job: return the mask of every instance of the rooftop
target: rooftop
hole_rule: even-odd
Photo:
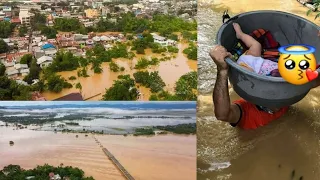
[[[83,101],[83,97],[82,96],[80,93],[71,93],[69,94],[64,96],[57,99],[52,100],[54,101]]]

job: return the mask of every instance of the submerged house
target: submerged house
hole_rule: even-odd
[[[165,38],[167,37],[159,36],[159,35],[155,33],[151,33],[151,34],[153,37],[155,43],[158,43],[163,46],[174,46],[176,45],[176,41],[169,39]]]

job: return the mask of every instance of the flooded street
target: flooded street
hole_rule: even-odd
[[[132,60],[121,58],[114,60],[118,65],[125,68],[125,72],[114,72],[110,71],[108,62],[102,63],[103,72],[100,74],[95,74],[89,65],[87,72],[90,77],[84,78],[85,77],[78,78],[73,81],[68,80],[69,76],[73,76],[77,77],[77,70],[72,71],[68,71],[57,73],[66,79],[73,84],[73,88],[69,89],[64,89],[60,93],[46,92],[42,93],[47,100],[53,100],[71,93],[80,92],[80,90],[75,88],[75,84],[80,82],[82,86],[81,94],[85,100],[101,100],[106,88],[110,88],[119,75],[124,74],[130,74],[133,78],[133,73],[140,71],[134,68],[139,59],[143,57],[149,58],[154,57],[160,58],[164,57],[160,54],[155,54],[151,52],[151,48],[145,51],[145,55],[138,55]],[[197,70],[197,61],[189,60],[186,56],[182,51],[189,46],[185,43],[178,44],[179,52],[173,55],[177,56],[170,60],[161,62],[156,66],[150,66],[148,69],[149,72],[155,71],[159,71],[159,74],[163,80],[166,84],[165,90],[167,90],[170,92],[174,92],[175,82],[183,75],[189,72]],[[142,94],[139,100],[143,100],[144,101],[148,100],[151,94],[149,88],[139,86],[139,90]]]
[[[314,20],[315,13],[305,16],[308,9],[294,0],[283,0],[285,1],[272,0],[266,1],[258,0],[253,2],[242,0],[239,1],[231,0],[224,1],[220,0],[208,1],[200,0],[198,8],[198,40],[199,50],[198,56],[199,88],[197,121],[198,157],[198,179],[207,180],[225,180],[229,179],[240,180],[268,180],[272,179],[277,180],[289,180],[294,179],[315,180],[320,179],[320,105],[319,97],[320,88],[313,89],[303,100],[291,107],[288,113],[278,120],[264,127],[255,130],[245,131],[232,127],[226,123],[217,121],[213,115],[213,105],[211,96],[216,76],[216,67],[208,55],[209,50],[215,43],[216,34],[222,23],[221,17],[224,10],[229,8],[229,13],[231,17],[239,13],[254,10],[279,10],[296,14],[312,21],[320,26],[320,19]],[[231,101],[238,99],[240,97],[230,88]]]
[[[28,129],[18,130],[12,130],[12,127],[0,127],[0,155],[1,159],[0,164],[0,169],[10,164],[18,164],[23,168],[29,169],[47,163],[51,165],[58,166],[63,162],[63,166],[72,166],[80,168],[84,171],[86,176],[92,176],[97,180],[104,180],[108,179],[117,180],[123,180],[125,179],[119,171],[103,152],[101,148],[95,141],[91,135],[85,138],[85,134],[79,134],[77,139],[73,133],[66,134],[40,131],[33,131]],[[133,137],[131,136],[125,137],[121,135],[94,135],[118,160],[129,172],[136,180],[165,179],[169,177],[173,177],[178,180],[192,180],[196,178],[196,155],[195,151],[196,143],[196,136],[190,136],[166,135],[150,137]],[[10,146],[8,141],[14,141],[14,145]],[[181,146],[180,142],[184,142],[184,146]]]

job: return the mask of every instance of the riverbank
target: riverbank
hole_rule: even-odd
[[[17,164],[24,168],[28,169],[33,168],[37,165],[42,165],[46,163],[51,165],[58,166],[62,163],[66,166],[70,165],[84,170],[86,176],[93,176],[96,180],[115,179],[125,179],[103,152],[101,147],[96,143],[92,135],[86,137],[85,134],[78,134],[77,138],[75,134],[57,133],[45,131],[34,131],[27,129],[16,130],[12,130],[12,127],[0,127],[0,155],[2,158],[0,162],[0,168],[10,164]],[[178,135],[167,135],[160,135],[152,137],[138,137],[130,136],[126,137],[118,135],[94,135],[101,143],[105,147],[109,150],[128,171],[135,179],[166,179],[174,177],[174,179],[196,179],[196,148],[196,137],[193,135],[188,136]],[[8,141],[14,141],[14,145],[10,146]],[[180,142],[184,142],[182,146]]]
[[[110,70],[109,66],[110,62],[105,62],[101,65],[103,72],[99,74],[95,74],[91,68],[91,66],[88,66],[87,71],[89,77],[78,77],[77,76],[77,71],[82,68],[72,71],[67,71],[56,73],[64,78],[69,82],[73,84],[73,87],[69,89],[63,89],[60,93],[49,92],[47,91],[41,94],[48,100],[53,100],[62,97],[71,93],[79,93],[80,91],[78,88],[77,90],[75,84],[80,83],[82,87],[81,93],[83,97],[83,99],[93,101],[97,100],[101,100],[106,91],[106,88],[110,88],[113,84],[115,80],[117,80],[119,75],[129,74],[133,78],[134,73],[141,70],[134,69],[135,66],[140,58],[144,57],[148,58],[155,57],[159,59],[163,57],[161,54],[152,53],[150,49],[146,49],[144,55],[137,54],[132,60],[123,58],[119,58],[114,60],[120,67],[124,67],[126,71],[120,72],[114,72]],[[166,85],[164,89],[174,94],[174,89],[176,81],[183,75],[189,72],[193,71],[197,71],[197,61],[189,60],[183,52],[183,50],[189,46],[189,44],[184,42],[178,44],[179,52],[174,54],[175,57],[169,60],[160,62],[159,65],[149,67],[145,70],[150,71],[148,72],[158,71],[161,78],[162,78]],[[138,90],[141,92],[141,96],[139,100],[145,101],[149,100],[151,94],[150,89],[137,84],[139,86]],[[75,80],[68,80],[72,75],[78,78]]]

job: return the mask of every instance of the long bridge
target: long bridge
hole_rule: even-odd
[[[95,141],[99,144],[102,149],[102,150],[106,155],[114,164],[121,172],[126,179],[129,180],[136,180],[133,177],[121,164],[108,149],[104,148],[100,142],[94,137]]]

